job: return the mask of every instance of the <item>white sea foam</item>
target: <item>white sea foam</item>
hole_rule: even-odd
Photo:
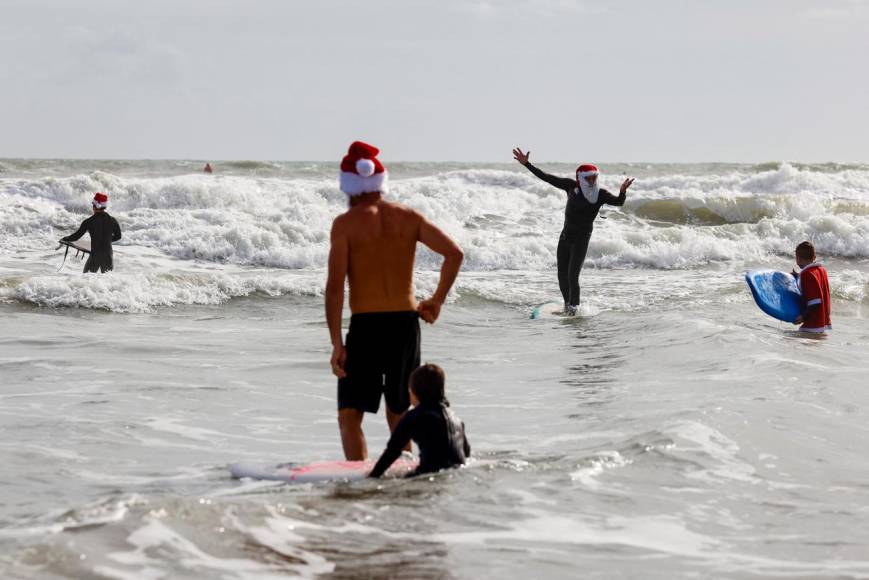
[[[188,175],[169,177],[128,177],[97,172],[66,177],[0,178],[0,273],[20,265],[21,255],[39,255],[46,268],[20,282],[0,275],[0,296],[51,306],[81,306],[133,312],[173,304],[216,304],[236,296],[304,292],[296,280],[282,275],[280,271],[322,272],[327,258],[330,221],[347,206],[333,179]],[[785,165],[765,171],[731,170],[720,173],[657,173],[636,181],[623,208],[604,208],[588,251],[587,267],[611,268],[695,269],[714,264],[742,265],[789,261],[796,242],[813,239],[821,257],[869,258],[869,171],[854,168],[841,171],[814,171]],[[393,181],[390,197],[420,210],[459,241],[466,253],[465,272],[523,271],[548,272],[554,268],[557,242],[563,216],[563,194],[527,173],[505,169],[464,169]],[[120,220],[125,235],[118,245],[119,253],[148,251],[177,261],[168,266],[159,260],[140,260],[120,265],[116,273],[101,280],[51,277],[50,251],[59,237],[74,230],[89,210],[89,198],[96,189],[110,192],[110,211]],[[419,252],[419,268],[436,271],[440,261],[426,249]],[[848,288],[833,292],[846,298],[865,296],[866,288],[848,282]],[[203,262],[219,266],[206,274],[197,271]],[[306,290],[315,294],[321,287],[321,281]],[[605,185],[613,187],[617,182],[605,176]]]
[[[671,426],[676,439],[682,441],[674,447],[674,452],[686,451],[690,453],[699,455],[701,461],[711,461],[712,465],[706,468],[686,474],[689,478],[699,479],[708,481],[729,480],[753,484],[761,483],[754,466],[740,458],[738,445],[719,431],[701,423],[692,421],[685,421]]]
[[[623,457],[618,451],[613,450],[611,451],[602,451],[588,459],[573,472],[570,475],[571,479],[580,483],[591,489],[599,489],[601,485],[597,478],[607,469],[611,469],[628,465],[631,461]]]
[[[312,577],[329,568],[317,560],[315,566],[283,564],[279,566],[242,557],[215,556],[202,549],[193,541],[172,528],[169,524],[158,519],[151,519],[127,537],[127,542],[135,548],[129,551],[118,551],[107,554],[108,563],[95,566],[95,572],[106,577],[123,579],[148,577],[162,578],[171,574],[167,562],[173,561],[191,573],[238,578],[285,578],[287,566],[300,577]],[[154,556],[155,553],[170,554],[169,558]]]
[[[124,312],[146,312],[158,307],[184,304],[197,305],[217,305],[234,298],[259,293],[272,296],[285,294],[316,295],[322,291],[321,275],[299,275],[291,273],[265,274],[241,274],[229,272],[199,273],[126,273],[112,272],[101,276],[77,274],[34,276],[6,286],[0,285],[0,299],[13,299],[50,307],[79,307]]]
[[[852,269],[830,272],[831,286],[834,297],[856,302],[861,302],[867,299],[867,293],[869,293],[869,273],[867,273]]]
[[[0,530],[0,539],[7,539],[34,536],[44,536],[50,534],[58,534],[68,530],[72,530],[107,524],[123,520],[127,515],[132,507],[148,503],[139,494],[133,494],[120,500],[112,499],[101,500],[86,504],[76,509],[55,514],[57,521],[19,527],[10,527]]]
[[[603,522],[596,518],[579,519],[547,514],[538,510],[536,516],[519,521],[513,528],[504,530],[441,534],[433,536],[449,545],[462,544],[476,544],[485,545],[512,542],[552,542],[560,544],[587,545],[614,545],[640,549],[665,554],[692,557],[704,557],[720,543],[713,538],[689,530],[680,518],[667,516],[623,517],[606,518]],[[536,510],[527,510],[532,514]]]

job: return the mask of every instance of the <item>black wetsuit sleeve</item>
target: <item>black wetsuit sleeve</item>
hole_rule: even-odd
[[[626,193],[622,193],[618,196],[613,195],[613,194],[606,190],[601,189],[599,193],[602,203],[615,206],[623,206],[626,200]]]
[[[465,457],[466,458],[470,457],[471,453],[471,449],[465,430],[465,425],[463,421],[462,423],[463,450]]]
[[[381,477],[392,464],[401,454],[403,450],[412,437],[412,423],[415,415],[407,414],[401,419],[393,432],[385,449],[370,473],[368,477]]]
[[[88,219],[83,222],[78,230],[74,233],[63,238],[61,240],[70,242],[75,241],[79,239],[87,232],[90,219]]]
[[[112,218],[112,241],[114,242],[120,240],[122,236],[121,230],[119,224],[116,219]]]
[[[575,181],[569,178],[563,178],[551,175],[544,172],[533,165],[530,162],[525,165],[528,170],[537,177],[553,186],[558,188],[567,192],[571,192],[576,185]]]

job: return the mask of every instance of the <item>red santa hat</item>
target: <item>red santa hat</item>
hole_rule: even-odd
[[[343,158],[340,168],[340,178],[339,185],[341,190],[350,197],[370,192],[386,192],[388,175],[385,169],[378,159],[379,149],[360,141],[355,141],[350,146],[347,155]]]
[[[600,174],[596,166],[589,164],[583,164],[578,167],[576,171],[577,180],[580,177],[588,177]]]
[[[108,196],[101,192],[97,192],[94,196],[92,203],[93,207],[97,209],[106,209],[108,202]]]

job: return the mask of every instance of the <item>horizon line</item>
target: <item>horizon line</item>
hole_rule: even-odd
[[[149,157],[8,157],[0,156],[0,161],[136,161],[141,162],[154,161],[180,161],[210,163],[235,163],[244,162],[267,163],[293,163],[340,164],[340,158],[324,160],[301,159],[227,158]],[[845,165],[869,165],[869,161],[838,161],[834,160],[816,161],[804,161],[789,159],[769,159],[762,161],[740,161],[726,160],[680,161],[673,160],[667,161],[594,161],[599,164],[630,164],[634,165],[645,164],[657,165],[664,164],[686,164],[757,165],[788,163],[786,164],[818,165],[832,164]],[[388,160],[385,165],[408,163],[471,164],[513,164],[516,160],[477,160],[469,161],[445,160],[404,159],[404,160]],[[573,164],[577,161],[550,160],[538,160],[533,163]]]

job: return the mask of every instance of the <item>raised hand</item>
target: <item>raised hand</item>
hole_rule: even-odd
[[[629,178],[625,180],[621,186],[620,190],[620,194],[625,194],[628,189],[634,181],[634,178]]]
[[[529,161],[530,154],[530,150],[525,153],[524,154],[519,147],[513,149],[514,159],[523,165],[527,165]]]

